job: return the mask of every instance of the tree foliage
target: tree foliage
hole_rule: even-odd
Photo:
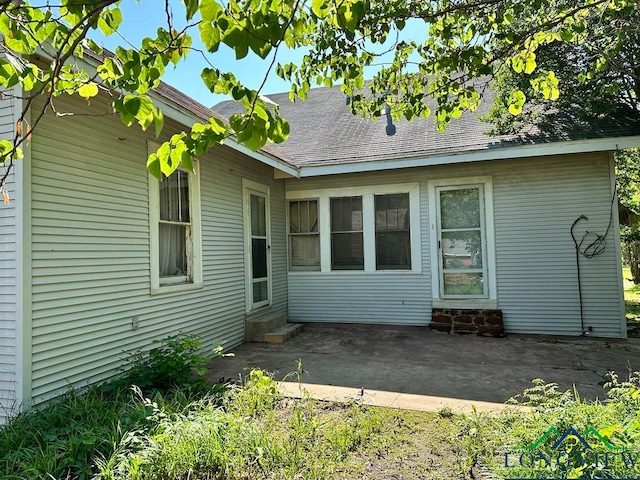
[[[489,80],[499,71],[511,70],[527,82],[527,89],[514,90],[507,103],[512,115],[520,112],[529,96],[559,97],[558,79],[552,70],[538,68],[537,53],[544,46],[560,44],[584,45],[595,25],[612,16],[622,18],[636,13],[636,0],[300,0],[186,0],[173,10],[168,0],[157,6],[166,10],[166,23],[158,26],[156,37],[144,39],[138,47],[123,46],[99,58],[96,71],[81,62],[89,51],[100,54],[102,49],[90,39],[92,30],[108,36],[116,33],[122,21],[121,2],[135,0],[61,0],[55,4],[0,0],[0,32],[4,39],[0,64],[0,87],[10,96],[14,86],[20,88],[25,103],[13,141],[0,141],[0,154],[4,160],[6,178],[22,144],[28,140],[48,107],[55,111],[55,97],[62,95],[78,95],[89,101],[102,91],[111,95],[113,108],[127,126],[136,123],[144,130],[154,125],[156,136],[163,128],[163,115],[150,94],[170,65],[177,65],[194,50],[192,36],[199,36],[211,65],[201,71],[201,79],[211,92],[225,94],[244,105],[244,112],[230,117],[228,125],[216,118],[192,126],[191,130],[177,133],[148,159],[148,168],[157,176],[170,174],[180,164],[190,167],[190,159],[231,135],[254,151],[268,142],[283,142],[290,129],[275,107],[266,103],[258,89],[247,88],[230,72],[216,68],[216,53],[222,44],[234,51],[237,59],[252,55],[271,60],[269,69],[291,83],[291,100],[304,99],[311,86],[340,84],[344,92],[352,97],[351,108],[362,115],[374,115],[385,104],[390,106],[393,117],[435,116],[438,127],[443,129],[449,121],[478,106]],[[283,48],[306,48],[308,52],[299,64],[280,64],[276,53]],[[379,68],[364,94],[365,68],[375,65],[387,48],[393,52],[393,59]],[[396,41],[408,22],[420,22],[425,39]],[[605,70],[614,62],[588,58],[587,72]],[[45,96],[43,111],[32,112],[29,126],[25,121],[36,97]],[[173,15],[181,15],[186,21],[186,28],[174,28]],[[33,59],[36,52],[50,60],[44,67]],[[426,100],[435,105],[433,113]]]
[[[574,123],[586,125],[606,116],[640,114],[640,19],[640,10],[637,6],[629,10],[606,10],[600,19],[586,24],[583,41],[554,42],[540,46],[537,50],[535,59],[539,70],[554,73],[558,91],[548,96],[535,88],[534,81],[518,74],[512,69],[502,69],[497,72],[494,83],[497,99],[488,117],[498,133],[510,133],[519,131],[523,125],[533,122],[538,124],[541,129],[553,129],[560,123],[558,119],[570,115]],[[523,114],[514,119],[510,100],[520,92],[527,98],[527,104],[523,105]]]

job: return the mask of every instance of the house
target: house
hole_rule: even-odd
[[[293,321],[431,325],[432,314],[501,312],[506,332],[625,337],[617,216],[611,214],[614,187],[612,150],[640,143],[639,125],[607,125],[605,130],[558,138],[484,136],[487,126],[469,114],[440,135],[429,121],[394,122],[389,118],[374,122],[348,116],[347,99],[335,89],[311,90],[307,104],[288,105],[280,95],[271,96],[292,123],[292,137],[284,144],[252,152],[230,139],[197,160],[194,173],[179,171],[161,183],[146,172],[146,155],[173,133],[212,115],[229,115],[234,105],[220,104],[214,112],[164,84],[152,94],[166,116],[164,135],[157,141],[151,133],[124,127],[111,112],[108,98],[99,96],[89,104],[76,96],[55,98],[57,110],[76,114],[60,117],[47,113],[35,132],[8,184],[11,203],[0,208],[3,232],[0,258],[0,418],[66,390],[110,376],[128,353],[179,331],[198,334],[206,345],[236,346],[263,325]],[[589,218],[578,226],[603,234],[611,218],[604,254],[581,260],[581,281],[584,318],[580,318],[575,249],[569,232],[573,221],[582,213]],[[10,139],[22,104],[6,95],[0,102],[0,134]]]

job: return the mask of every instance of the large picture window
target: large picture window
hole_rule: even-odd
[[[361,196],[335,198],[331,198],[331,248],[332,270],[364,270],[363,216]]]
[[[289,202],[289,235],[290,265],[293,270],[316,270],[320,269],[320,248],[319,233],[318,200],[298,200]]]

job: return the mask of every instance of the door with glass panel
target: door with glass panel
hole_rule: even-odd
[[[247,310],[252,310],[270,304],[271,300],[270,230],[269,219],[269,202],[268,187],[252,184],[250,188],[245,188],[245,225],[247,244],[247,285],[248,289],[247,296]]]
[[[488,288],[486,264],[484,194],[483,185],[437,187],[438,238],[440,294],[442,298],[483,298],[488,296]]]

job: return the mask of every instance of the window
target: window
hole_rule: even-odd
[[[331,198],[331,265],[333,270],[364,270],[363,220],[362,196],[351,197]]]
[[[409,193],[402,194],[375,195],[376,270],[392,270],[411,269],[411,250]]]
[[[434,256],[434,276],[438,277],[434,284],[434,298],[449,299],[486,299],[495,298],[495,270],[493,254],[491,183],[489,178],[483,177],[478,179],[466,179],[470,182],[450,185],[445,182],[439,182],[432,185],[431,200],[433,206],[432,217],[435,221],[433,244],[435,249]]]
[[[151,235],[151,288],[153,292],[201,286],[202,282],[199,184],[197,174],[181,170],[177,170],[168,177],[163,177],[161,181],[150,175],[149,180]]]
[[[162,178],[160,188],[159,249],[159,274],[162,283],[186,282],[192,280],[191,275],[192,270],[190,256],[187,251],[187,245],[192,234],[190,215],[188,173],[181,171],[176,171],[171,176]]]
[[[387,274],[420,273],[422,265],[422,256],[420,218],[420,186],[415,183],[287,191],[289,214],[289,267],[292,272],[308,271],[333,272],[340,275],[357,272]]]
[[[318,222],[318,200],[297,200],[289,202],[289,255],[291,268],[295,270],[320,270],[320,246]]]

